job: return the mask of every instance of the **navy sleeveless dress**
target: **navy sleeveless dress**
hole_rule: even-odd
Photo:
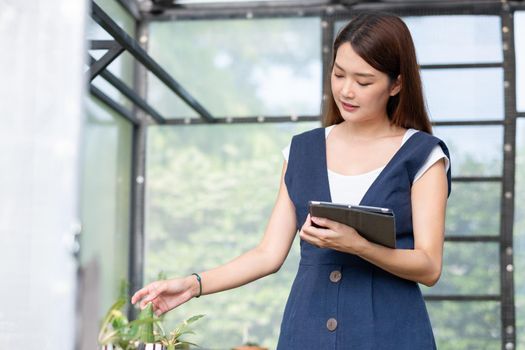
[[[417,283],[397,277],[354,255],[317,247],[301,240],[301,255],[300,264],[284,312],[277,350],[326,350],[330,349],[383,350],[423,350],[436,348],[431,325],[420,289]],[[393,209],[396,217],[397,247],[403,249],[414,249],[410,194],[412,180],[434,147],[439,144],[450,159],[447,147],[440,139],[420,131],[410,137],[401,147],[374,181],[361,201],[362,205],[388,207]],[[298,231],[306,219],[308,200],[331,201],[327,170],[325,131],[323,127],[293,136],[285,179],[289,195],[295,206]],[[447,173],[450,194],[450,167]]]

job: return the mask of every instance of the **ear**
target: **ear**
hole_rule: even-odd
[[[400,91],[402,87],[402,82],[401,75],[398,75],[398,76],[395,81],[391,84],[390,92],[390,96],[394,96],[398,94]]]

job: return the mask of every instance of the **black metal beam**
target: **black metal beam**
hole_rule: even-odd
[[[435,126],[439,127],[444,126],[481,126],[500,125],[504,125],[505,121],[503,120],[473,120],[471,121],[460,120],[456,121],[436,121],[432,122],[432,125]]]
[[[450,242],[493,242],[498,243],[499,241],[499,236],[497,235],[474,235],[466,236],[468,235],[463,236],[457,235],[452,235],[448,236],[445,236],[445,241]]]
[[[215,117],[214,124],[234,124],[265,123],[272,123],[295,122],[311,122],[315,121],[320,122],[320,116],[257,116],[251,116],[249,117]],[[179,117],[175,118],[167,118],[165,124],[170,125],[207,124],[201,119],[190,117],[184,117],[182,118]]]
[[[93,50],[108,50],[114,47],[115,43],[119,43],[114,40],[90,40],[89,45],[90,43],[90,49]]]
[[[146,51],[140,47],[140,44],[117,25],[96,3],[92,2],[92,18],[117,41],[131,54],[150,71],[161,80],[161,81],[184,101],[204,119],[208,122],[214,122],[213,116],[171,76],[152,58],[148,55]]]
[[[452,181],[455,182],[500,182],[504,179],[500,176],[454,176],[456,177],[452,177]]]
[[[500,295],[444,295],[439,295],[432,294],[428,295],[424,295],[424,299],[427,301],[448,301],[469,302],[492,301],[500,301],[501,299]]]
[[[166,119],[161,115],[142,98],[132,89],[128,87],[125,83],[113,74],[107,70],[102,70],[100,75],[120,92],[129,99],[137,106],[147,113],[159,123],[165,123]]]
[[[333,17],[329,15],[326,15],[321,18],[321,44],[322,66],[323,67],[322,74],[322,87],[321,116],[324,111],[326,104],[332,99],[331,88],[330,86],[331,82],[330,78],[332,69],[331,64],[332,66],[333,47],[332,43],[334,42],[334,29],[335,25]]]
[[[136,117],[142,123],[133,128],[132,139],[131,199],[130,214],[130,243],[129,268],[130,296],[144,285],[144,269],[145,245],[146,241],[145,234],[145,204],[146,168],[147,126],[145,113],[134,105],[133,111]],[[144,97],[147,95],[147,71],[144,66],[135,61],[133,65],[133,85],[134,89],[139,96]],[[143,21],[137,23],[135,31],[137,38],[147,34],[148,27]],[[129,306],[128,311],[128,315],[130,319],[135,319],[137,315],[137,309]],[[143,48],[145,51],[147,43],[142,42]]]
[[[481,15],[486,14],[499,15],[503,6],[507,6],[512,10],[525,10],[525,2],[519,1],[510,1],[505,4],[498,0],[473,1],[450,0],[446,1],[408,1],[404,2],[384,1],[335,2],[319,3],[288,1],[283,1],[270,7],[263,4],[251,4],[247,3],[239,4],[191,5],[182,6],[174,4],[154,7],[150,13],[144,12],[142,18],[152,21],[193,20],[264,18],[293,17],[309,17],[313,16],[322,17],[326,15],[334,16],[336,20],[345,20],[357,13],[364,11],[386,11],[395,13],[401,16],[454,15],[468,14],[475,15]]]
[[[320,116],[318,115],[304,115],[298,116],[292,115],[290,116],[256,116],[234,117],[223,117],[225,116],[215,117],[215,123],[221,124],[242,123],[270,123],[293,122],[304,122],[321,121]],[[503,120],[461,120],[457,121],[438,121],[432,122],[432,125],[437,127],[448,126],[490,126],[494,125],[499,126],[504,125],[505,121]],[[166,117],[166,125],[202,124],[203,120],[193,117],[188,117],[173,116],[169,117]]]
[[[438,64],[420,65],[420,69],[426,70],[443,69],[460,69],[483,68],[502,68],[504,63],[500,62],[493,62],[491,63],[484,63],[462,64]]]
[[[504,95],[505,117],[503,156],[503,180],[501,192],[500,229],[500,292],[502,296],[501,309],[501,329],[502,349],[512,349],[516,347],[516,328],[514,274],[514,267],[513,258],[514,254],[513,237],[515,191],[516,121],[516,81],[514,35],[514,17],[507,5],[501,13],[501,22],[502,44],[504,60]]]
[[[131,112],[121,105],[116,102],[104,93],[99,89],[91,84],[90,83],[89,89],[91,94],[105,104],[114,111],[135,125],[139,123],[137,119],[133,115]]]
[[[87,73],[88,77],[88,81],[91,81],[99,74],[112,62],[125,50],[117,41],[112,41],[112,45],[108,49],[108,50],[100,59],[96,60],[92,60],[92,63]],[[95,43],[90,46],[95,47],[99,46]],[[100,46],[107,44],[105,41],[104,43],[100,43]]]

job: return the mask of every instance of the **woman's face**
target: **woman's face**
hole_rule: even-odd
[[[390,96],[394,96],[399,92],[401,87],[399,78],[392,84],[389,78],[386,74],[375,69],[358,55],[354,51],[349,43],[344,43],[338,48],[334,65],[331,76],[331,86],[334,99],[343,119],[346,121],[361,122],[378,118],[387,118],[386,105]]]

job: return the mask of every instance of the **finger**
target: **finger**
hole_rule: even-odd
[[[164,281],[157,281],[152,283],[146,287],[148,293],[144,296],[139,305],[141,309],[144,309],[147,305],[147,304],[151,302],[159,296],[165,289],[165,285]]]
[[[149,292],[147,287],[145,287],[135,292],[131,299],[131,303],[134,304],[140,300],[147,295],[148,295]]]
[[[311,220],[316,224],[320,226],[334,230],[337,230],[341,224],[337,222],[326,218],[316,217],[312,217]]]

